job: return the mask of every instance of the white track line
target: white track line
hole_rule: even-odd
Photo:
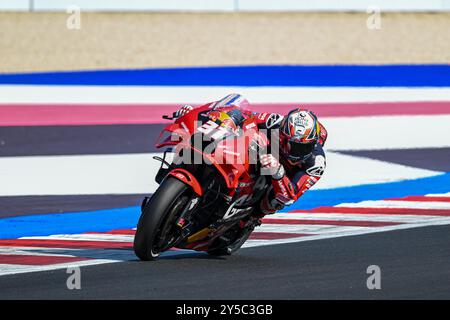
[[[64,234],[45,236],[22,237],[21,239],[49,240],[63,240],[78,241],[76,240],[83,241],[106,241],[121,242],[128,243],[133,241],[135,235],[126,235],[108,234],[96,233],[92,234],[90,233],[88,234]]]
[[[345,226],[323,225],[295,225],[273,224],[263,224],[254,230],[257,232],[292,233],[320,234],[339,233],[343,233],[351,231],[363,229],[367,229],[367,227],[351,227]]]
[[[0,245],[0,255],[18,255],[16,256],[25,255],[41,256],[48,257],[75,257],[75,255],[70,254],[66,252],[65,253],[59,252],[42,251],[34,250],[31,254],[28,248],[10,247],[1,247]]]
[[[152,193],[158,186],[154,180],[156,174],[159,168],[152,158],[153,154],[123,154],[119,155],[94,155],[72,156],[47,156],[25,157],[0,157],[0,175],[2,182],[0,186],[0,195],[43,195],[96,194],[117,194]]]
[[[121,250],[125,253],[127,253],[126,257],[117,253],[111,254],[115,259],[94,259],[83,261],[66,263],[46,265],[41,266],[25,265],[0,264],[0,276],[34,272],[39,272],[53,270],[66,269],[70,267],[80,267],[104,264],[114,263],[126,261],[137,261],[138,259],[131,250]],[[201,255],[205,253],[191,251],[189,250],[181,250],[177,251],[168,251],[161,254],[161,258],[168,258],[181,255]],[[84,250],[77,250],[72,251],[80,251],[83,258],[86,258]],[[103,250],[104,253],[113,253],[115,250]],[[47,248],[42,248],[42,250],[49,249]],[[96,250],[100,253],[102,250]]]
[[[120,155],[49,156],[11,157],[0,157],[0,196],[29,195],[61,195],[90,194],[114,194],[153,193],[159,185],[153,180],[159,168],[157,162],[151,158],[154,154],[122,154]],[[420,169],[364,158],[327,152],[327,168],[321,181],[314,186],[315,189],[324,189],[365,184],[389,182],[435,176],[441,172]]]
[[[409,215],[388,215],[366,214],[358,214],[356,209],[354,214],[323,213],[281,213],[274,216],[266,217],[267,220],[274,219],[291,219],[314,220],[348,221],[364,221],[385,222],[408,223],[420,223],[432,221],[439,221],[444,218],[440,216],[431,216]]]
[[[216,100],[231,93],[241,93],[252,103],[313,103],[328,102],[332,103],[343,102],[384,102],[407,101],[450,101],[450,88],[406,88],[402,87],[386,88],[334,87],[240,87],[176,86],[43,86],[21,85],[0,85],[0,103],[122,103],[186,103],[201,104]]]
[[[358,157],[336,153],[329,151],[326,152],[327,162],[327,166],[324,174],[320,181],[312,188],[317,189],[326,189],[365,184],[371,184],[391,182],[414,179],[429,177],[439,174],[439,172],[428,170],[415,168],[397,164],[366,158]]]
[[[364,201],[356,203],[343,203],[338,205],[337,207],[367,208],[394,208],[417,209],[422,209],[439,210],[437,209],[446,210],[450,210],[450,202],[430,202],[408,201],[391,201],[387,200],[381,201],[376,201],[370,200],[368,201]]]
[[[34,255],[57,256],[63,256],[74,257],[81,256],[84,258],[107,260],[113,260],[128,261],[135,260],[136,256],[132,250],[117,249],[113,249],[101,250],[92,248],[86,249],[64,248],[55,248],[33,247],[23,247],[19,246],[3,247],[0,246],[0,255],[5,254]]]
[[[329,136],[325,147],[331,150],[367,150],[404,149],[450,147],[450,115],[412,115],[410,116],[395,116],[361,117],[323,118],[322,122],[329,132]],[[427,128],[425,133],[421,128]]]
[[[428,194],[425,196],[434,197],[432,196],[439,197],[450,197],[450,192],[446,193],[440,194]]]

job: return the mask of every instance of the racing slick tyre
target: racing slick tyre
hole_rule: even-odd
[[[153,195],[143,206],[141,215],[138,223],[133,246],[135,254],[140,260],[147,261],[154,260],[164,251],[168,249],[171,242],[176,236],[174,228],[175,222],[190,198],[187,193],[189,187],[185,184],[177,179],[172,177],[167,177],[162,183]]]

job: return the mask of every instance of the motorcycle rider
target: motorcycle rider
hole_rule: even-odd
[[[211,103],[209,107],[215,111],[219,109],[230,110],[226,112],[237,122],[242,122],[244,118],[255,117],[259,129],[274,130],[279,130],[279,141],[271,141],[271,145],[278,144],[280,151],[279,160],[271,152],[260,156],[261,166],[271,172],[272,184],[261,201],[259,211],[255,215],[261,217],[267,214],[272,214],[295,202],[322,177],[326,164],[325,154],[323,148],[327,138],[327,132],[314,113],[302,108],[293,109],[286,116],[276,113],[256,113],[248,110],[249,102],[239,94],[231,94],[220,100]],[[192,106],[186,105],[173,114],[176,118],[184,115],[193,110]],[[271,139],[272,135],[268,134],[266,138]]]

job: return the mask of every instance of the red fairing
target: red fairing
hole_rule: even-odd
[[[267,120],[271,114],[272,113],[258,113],[255,115],[257,120],[256,121],[258,125],[261,124],[265,124]]]
[[[156,147],[161,148],[169,146],[173,146],[179,144],[183,139],[188,137],[197,130],[199,113],[209,110],[211,103],[204,105],[199,107],[187,113],[183,116],[175,120],[175,122],[170,124],[165,127],[158,138],[156,142]],[[170,135],[162,141],[161,140],[165,133]],[[181,138],[175,139],[174,133]]]
[[[181,181],[186,184],[192,187],[193,190],[197,195],[202,196],[204,192],[198,181],[189,171],[182,169],[178,168],[171,171],[169,174],[170,175]]]
[[[156,147],[161,148],[167,146],[187,147],[196,152],[202,154],[203,158],[215,166],[224,178],[229,189],[236,189],[239,183],[246,184],[250,184],[253,180],[248,171],[250,165],[249,156],[250,142],[256,140],[261,147],[269,143],[267,137],[259,132],[258,128],[255,121],[257,119],[249,112],[242,109],[245,120],[242,126],[244,134],[234,139],[234,143],[230,144],[227,140],[220,141],[217,145],[213,154],[206,154],[192,146],[190,140],[191,135],[198,131],[209,130],[208,123],[200,113],[206,114],[213,111],[211,116],[214,117],[214,113],[216,109],[212,109],[215,103],[210,103],[194,109],[176,120],[174,124],[168,125],[158,139]],[[234,106],[220,107],[220,111],[226,111],[237,108]],[[160,142],[164,132],[171,134],[169,137]],[[173,134],[179,137],[179,139],[174,139]]]

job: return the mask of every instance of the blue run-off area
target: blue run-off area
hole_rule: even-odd
[[[44,236],[53,234],[78,233],[92,231],[101,232],[116,229],[129,229],[136,226],[140,213],[140,206],[114,209],[60,214],[53,213],[0,219],[0,239],[12,239],[27,236]],[[331,206],[343,203],[359,202],[365,200],[380,200],[393,197],[402,197],[412,195],[422,195],[432,193],[446,193],[450,191],[450,173],[445,173],[432,177],[382,184],[364,185],[323,190],[310,190],[296,203],[283,211],[288,211],[298,209],[310,209],[320,206]]]
[[[31,85],[109,85],[132,86],[244,86],[280,86],[289,87],[294,86],[371,87],[450,87],[450,65],[433,64],[435,65],[342,65],[317,66],[305,65],[253,66],[192,67],[164,68],[156,68],[129,70],[82,71],[66,72],[42,72],[11,74],[0,74],[0,84]]]

